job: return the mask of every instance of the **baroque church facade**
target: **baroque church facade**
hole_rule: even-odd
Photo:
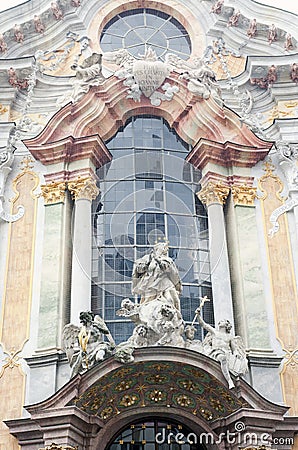
[[[31,0],[0,13],[0,283],[1,298],[0,347],[0,450],[152,450],[239,449],[298,449],[298,258],[297,254],[298,236],[298,32],[296,15],[249,0]],[[175,299],[167,297],[168,288],[160,288],[157,298],[143,297],[136,281],[143,263],[151,270],[165,270],[167,263],[176,268]],[[207,342],[223,322],[231,324],[231,354],[241,341],[235,364],[245,361],[245,371],[228,366],[230,375],[225,372],[226,351]],[[153,306],[173,301],[176,320],[163,318],[158,329]],[[87,349],[95,332],[87,331],[91,322],[104,336],[92,359]],[[167,247],[163,262],[150,266],[156,248]],[[151,338],[134,335],[138,324],[151,331]],[[77,354],[65,334],[77,331]],[[92,311],[90,323],[80,319],[80,312]]]

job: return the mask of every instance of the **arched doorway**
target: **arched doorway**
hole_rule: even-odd
[[[196,434],[187,427],[178,422],[160,418],[156,418],[137,422],[131,424],[118,433],[116,437],[113,438],[105,450],[205,450],[205,446],[201,442],[200,436]]]

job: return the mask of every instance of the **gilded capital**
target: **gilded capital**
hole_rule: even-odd
[[[52,181],[51,183],[44,185],[41,186],[42,195],[44,199],[45,204],[48,205],[58,203],[64,203],[65,200],[66,184],[65,182],[56,182]]]
[[[214,203],[218,203],[222,205],[224,205],[224,204],[229,193],[230,188],[220,183],[208,182],[197,194],[197,195],[200,201],[207,206],[208,206]]]
[[[254,202],[257,197],[257,188],[248,186],[246,185],[241,185],[239,186],[233,186],[231,190],[232,195],[234,203],[234,205],[249,206],[254,206]]]
[[[78,177],[77,179],[72,181],[68,182],[68,188],[72,195],[75,200],[84,199],[92,201],[93,200],[97,197],[100,191],[99,190],[94,179],[90,177],[84,178]]]

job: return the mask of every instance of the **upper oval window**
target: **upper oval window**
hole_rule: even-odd
[[[104,28],[100,38],[100,44],[103,51],[107,52],[116,50],[121,48],[125,48],[132,55],[137,58],[142,57],[150,46],[153,49],[158,57],[163,60],[167,52],[174,53],[184,60],[189,58],[191,51],[191,44],[189,36],[185,28],[173,17],[163,12],[147,8],[140,8],[122,12],[109,21]]]

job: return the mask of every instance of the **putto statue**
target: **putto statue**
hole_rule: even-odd
[[[63,330],[63,342],[66,353],[71,369],[71,377],[75,376],[78,373],[83,373],[96,364],[112,354],[115,347],[115,343],[105,323],[101,317],[90,311],[80,312],[80,317],[81,327],[71,324],[67,324]],[[103,335],[107,336],[108,342],[103,340]]]

